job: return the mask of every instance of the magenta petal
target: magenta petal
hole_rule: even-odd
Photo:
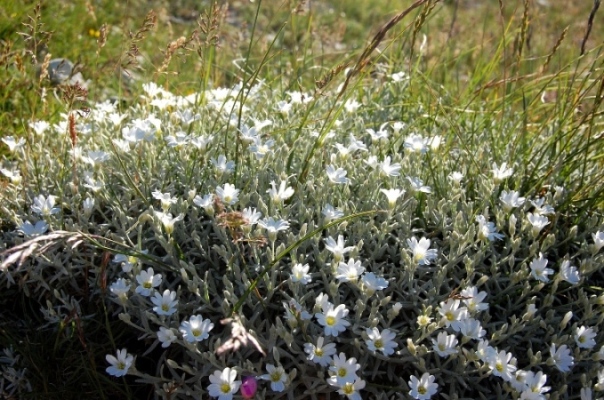
[[[252,376],[246,376],[242,378],[242,382],[240,390],[242,395],[244,399],[249,399],[253,398],[257,390],[257,383],[256,379]]]

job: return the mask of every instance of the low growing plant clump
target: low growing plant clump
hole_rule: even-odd
[[[291,398],[536,399],[594,398],[604,393],[604,283],[604,238],[601,112],[602,73],[596,62],[580,74],[563,70],[549,77],[548,83],[514,87],[501,98],[483,93],[498,82],[486,82],[471,101],[457,99],[414,67],[401,71],[369,59],[389,29],[407,15],[403,11],[376,35],[356,64],[335,66],[315,89],[287,90],[243,66],[239,83],[178,95],[151,81],[141,85],[144,94],[131,105],[108,101],[79,106],[89,93],[81,82],[68,81],[60,88],[67,110],[59,117],[26,121],[26,135],[0,138],[10,153],[1,163],[0,277],[4,323],[0,327],[0,393],[7,396],[69,396],[59,388],[76,385],[82,375],[88,378],[79,393],[104,398]],[[544,99],[555,85],[580,93],[573,101]],[[420,18],[427,18],[435,5],[426,2]],[[47,369],[56,370],[53,380],[39,378]],[[583,80],[566,81],[574,73]]]

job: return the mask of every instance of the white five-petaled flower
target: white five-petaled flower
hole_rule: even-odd
[[[289,229],[289,222],[285,220],[276,220],[272,217],[258,220],[258,225],[263,228],[267,230],[270,241],[275,241],[279,231],[283,231]]]
[[[493,222],[488,222],[483,215],[477,215],[476,218],[476,222],[479,224],[477,233],[479,240],[483,241],[489,241],[500,240],[504,238],[504,235],[497,233],[497,228]]]
[[[487,293],[483,291],[479,292],[475,286],[471,286],[464,289],[459,293],[462,298],[464,303],[467,307],[469,312],[473,313],[486,310],[489,308],[489,304],[482,301],[487,297]]]
[[[23,138],[19,138],[19,140],[17,140],[12,136],[6,136],[2,138],[2,141],[8,146],[10,151],[13,152],[21,148],[25,145],[25,139]]]
[[[136,279],[139,284],[136,289],[136,293],[137,293],[143,296],[151,296],[152,293],[155,287],[157,287],[161,284],[162,280],[162,274],[154,274],[154,270],[151,267],[146,270],[148,271],[142,270],[136,277]]]
[[[151,302],[154,304],[153,311],[159,315],[169,316],[175,313],[178,302],[176,298],[177,292],[167,289],[161,294],[157,291],[152,298],[151,296]]]
[[[17,185],[19,185],[22,181],[22,177],[19,171],[13,171],[6,169],[0,169],[0,172],[10,180],[12,184]]]
[[[515,364],[516,363],[516,359],[512,357],[512,353],[507,353],[503,350],[498,353],[496,352],[491,353],[487,360],[488,367],[490,368],[493,375],[500,377],[506,381],[511,382],[514,378],[514,374],[517,368]]]
[[[48,230],[49,226],[44,220],[39,220],[33,226],[29,221],[25,221],[17,230],[21,232],[26,236],[31,237],[35,237],[44,234]]]
[[[541,371],[534,373],[531,371],[526,371],[526,374],[524,378],[524,382],[527,388],[521,393],[520,399],[535,400],[547,399],[544,394],[550,390],[550,386],[544,386],[547,380],[547,376]]]
[[[407,177],[407,179],[410,183],[412,192],[416,192],[431,193],[432,191],[431,187],[424,185],[423,181],[420,178],[416,177]]]
[[[311,282],[313,277],[308,273],[310,268],[308,264],[304,264],[296,263],[292,268],[292,272],[290,276],[293,283],[294,282],[299,282],[305,285]]]
[[[580,282],[581,277],[579,271],[576,267],[570,265],[570,260],[566,259],[561,263],[560,269],[559,276],[564,280],[568,282],[573,285],[575,285]]]
[[[263,142],[260,138],[256,137],[253,142],[253,144],[249,147],[249,151],[255,156],[257,160],[262,160],[266,155],[270,154],[275,143],[274,139],[269,139]]]
[[[214,167],[217,173],[221,175],[223,174],[227,174],[233,172],[235,168],[235,165],[234,161],[228,161],[225,155],[219,155],[217,159],[211,159],[210,161]]]
[[[399,189],[380,189],[380,190],[387,198],[389,206],[391,209],[395,207],[397,199],[401,196],[405,194],[405,190]]]
[[[400,175],[401,164],[397,163],[391,163],[391,158],[392,157],[388,156],[384,159],[384,161],[379,164],[380,168],[380,173],[387,177],[395,177]]]
[[[359,392],[362,389],[366,386],[366,382],[358,377],[354,382],[347,382],[339,387],[338,392],[339,394],[344,395],[350,400],[363,400]]]
[[[361,274],[365,271],[365,268],[361,266],[361,261],[355,261],[354,258],[350,258],[348,263],[340,262],[337,271],[335,278],[339,280],[340,283],[345,282],[356,282]]]
[[[598,252],[603,246],[604,248],[604,231],[597,231],[596,233],[592,234],[592,236],[594,243],[594,247],[595,251],[594,253]]]
[[[433,346],[432,347],[433,349],[439,356],[444,358],[454,354],[458,353],[457,347],[458,341],[455,335],[447,335],[447,333],[443,331],[438,334],[436,339],[432,339]]]
[[[235,204],[238,200],[239,193],[240,193],[239,189],[236,189],[234,185],[227,183],[223,187],[217,186],[216,189],[216,194],[223,203],[227,205],[231,205]]]
[[[249,207],[250,208],[244,208],[243,213],[242,211],[242,216],[245,222],[245,225],[251,226],[258,223],[259,219],[262,217],[262,213],[257,211],[257,210],[258,209]]]
[[[205,319],[200,315],[195,315],[190,317],[188,321],[183,321],[180,326],[179,330],[183,334],[183,338],[190,343],[198,342],[208,338],[209,336],[209,332],[213,329],[214,325],[209,319]]]
[[[428,139],[421,136],[415,133],[412,133],[405,139],[404,144],[404,148],[413,153],[418,153],[425,154],[428,150]]]
[[[377,328],[369,328],[365,330],[368,337],[366,341],[367,346],[370,351],[374,352],[381,351],[386,357],[394,353],[395,349],[399,345],[394,341],[396,334],[388,329],[384,329],[381,333]]]
[[[275,366],[272,364],[267,364],[266,367],[268,374],[261,375],[259,378],[263,380],[271,381],[271,389],[276,392],[281,392],[285,390],[286,383],[288,382],[288,376],[285,372],[282,366]]]
[[[370,128],[366,129],[366,131],[370,136],[372,141],[384,141],[388,139],[389,134],[387,130],[385,129],[388,125],[388,122],[382,124],[378,130],[376,132],[375,130]]]
[[[411,376],[408,384],[410,388],[409,395],[415,399],[420,400],[427,400],[431,398],[437,391],[439,385],[435,381],[435,377],[427,372],[425,372],[419,379],[415,376]]]
[[[272,188],[267,190],[271,197],[273,204],[281,204],[285,200],[290,198],[294,193],[294,189],[290,187],[287,187],[287,182],[282,180],[278,189],[276,188],[276,184],[273,180],[271,183]]]
[[[492,164],[493,170],[492,168],[493,176],[494,180],[497,182],[501,181],[509,177],[513,174],[513,169],[507,167],[507,163],[504,162],[500,167],[495,163]]]
[[[171,235],[174,231],[174,227],[175,223],[184,220],[184,214],[180,214],[176,217],[173,217],[171,213],[167,213],[156,211],[155,213],[160,220],[165,230],[166,234]]]
[[[328,366],[330,364],[331,358],[336,352],[336,347],[335,343],[324,343],[325,341],[324,337],[321,336],[317,338],[317,344],[309,343],[305,343],[304,347],[304,351],[308,354],[307,359],[324,367]]]
[[[531,204],[536,208],[533,211],[534,214],[539,215],[547,215],[554,214],[555,211],[553,207],[549,205],[545,204],[545,198],[541,197],[534,200],[531,200]]]
[[[468,318],[460,321],[456,324],[459,326],[459,332],[466,338],[477,340],[481,339],[486,334],[486,330],[482,328],[482,327],[479,321],[473,318]]]
[[[356,358],[352,357],[348,360],[343,352],[338,355],[334,355],[332,359],[332,364],[329,368],[330,378],[326,381],[331,385],[340,387],[346,383],[351,383],[358,379],[356,372],[360,367],[360,364],[358,364]]]
[[[52,195],[46,197],[41,194],[34,198],[33,203],[31,207],[32,211],[37,214],[46,217],[60,212],[60,208],[54,207],[55,205],[56,197]]]
[[[542,229],[550,223],[548,218],[542,215],[530,213],[528,213],[527,218],[530,223],[532,227],[532,233],[535,237],[539,234]]]
[[[211,383],[207,388],[210,396],[214,397],[218,397],[219,400],[231,400],[233,396],[239,389],[242,381],[236,380],[237,374],[237,370],[226,367],[223,371],[216,370],[209,378]]]
[[[117,280],[110,285],[110,291],[122,301],[126,301],[130,290],[130,286],[127,280],[123,278],[118,278]]]
[[[382,277],[377,277],[373,272],[364,273],[361,277],[361,289],[369,296],[373,295],[377,290],[383,290],[387,288],[389,284],[387,280]]]
[[[552,360],[556,368],[562,372],[569,372],[574,364],[574,359],[572,355],[570,350],[567,345],[562,345],[557,349],[555,344],[552,343],[550,347],[550,352]]]
[[[344,243],[345,244],[343,236],[338,235],[337,243],[331,236],[325,239],[326,249],[331,252],[334,256],[334,262],[338,263],[343,257],[343,255],[356,248],[353,246],[344,247]]]
[[[344,318],[348,315],[349,311],[343,303],[335,307],[331,304],[327,304],[322,313],[316,313],[315,316],[319,324],[323,326],[324,328],[325,335],[338,336],[342,332],[346,330],[346,327],[350,326],[350,322],[346,321]]]
[[[129,354],[125,348],[121,350],[117,350],[117,357],[112,355],[106,355],[106,361],[112,364],[106,368],[106,372],[111,375],[116,377],[120,377],[126,375],[130,367],[132,366],[134,359],[133,355]]]
[[[508,192],[504,190],[501,194],[499,198],[502,204],[503,210],[506,212],[510,212],[513,208],[522,206],[526,200],[524,197],[520,197],[519,193],[516,191],[512,191]]]
[[[322,213],[326,220],[328,222],[334,219],[340,218],[340,217],[344,216],[344,212],[336,208],[335,208],[330,204],[325,204],[324,209],[323,207]]]
[[[196,195],[194,199],[193,198],[193,203],[199,207],[203,208],[210,216],[214,215],[214,195],[212,194],[208,194],[203,197]]]
[[[178,199],[175,197],[171,197],[173,196],[169,193],[163,193],[159,191],[153,191],[152,194],[153,198],[157,200],[160,200],[162,210],[163,208],[164,212],[168,211],[171,205],[176,203]]]
[[[166,328],[162,326],[157,333],[157,337],[158,339],[162,344],[162,348],[166,348],[170,346],[170,344],[176,341],[177,337],[174,330],[169,328]]]
[[[455,331],[460,331],[460,321],[464,320],[468,318],[468,311],[466,307],[460,307],[460,300],[456,299],[447,299],[447,302],[441,302],[437,312],[442,316],[442,321],[445,325],[447,327],[451,326]]]
[[[551,269],[546,267],[548,263],[548,259],[544,258],[542,253],[539,253],[539,258],[534,259],[530,264],[531,274],[534,278],[540,281],[545,283],[549,282],[548,276],[555,272]]]
[[[311,314],[306,311],[303,306],[294,299],[291,299],[287,302],[283,301],[282,303],[284,307],[285,311],[285,318],[288,323],[293,326],[296,326],[298,319],[303,320],[311,320]]]
[[[337,168],[337,169],[332,165],[328,165],[327,168],[326,172],[329,179],[332,183],[339,184],[347,184],[351,181],[345,176],[347,175],[347,171],[342,168]]]
[[[580,348],[591,349],[596,345],[595,339],[596,333],[593,328],[582,326],[576,328],[574,336],[575,341]]]
[[[415,237],[410,238],[412,239],[407,239],[407,243],[409,246],[413,254],[413,258],[414,262],[420,265],[428,265],[437,257],[438,253],[436,249],[429,249],[431,242],[428,238],[422,238],[418,241]]]

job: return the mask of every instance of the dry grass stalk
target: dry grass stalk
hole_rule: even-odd
[[[98,55],[101,49],[105,46],[107,39],[107,24],[103,23],[99,31],[99,37],[97,40],[97,55]]]
[[[49,74],[48,70],[51,59],[51,54],[47,53],[41,66],[39,81],[40,86],[44,80],[48,78]]]
[[[555,44],[552,49],[552,50],[547,56],[546,60],[540,69],[541,73],[545,72],[549,65],[553,56],[554,56],[564,40],[568,31],[569,27],[566,27],[562,32],[560,36]]]
[[[581,50],[580,54],[583,55],[585,54],[585,50],[586,44],[591,32],[593,25],[594,18],[596,13],[599,8],[601,0],[594,0],[594,3],[588,19],[588,22],[587,29],[581,44]]]
[[[529,6],[529,0],[524,1],[523,13],[520,32],[515,44],[517,57],[516,60],[516,65],[519,66],[524,48],[525,43],[527,43],[527,47],[530,51],[530,46],[528,45],[528,41],[527,36],[529,28],[530,21]]]
[[[360,72],[368,63],[368,59],[371,54],[379,45],[384,39],[387,33],[411,12],[417,8],[430,2],[432,0],[418,0],[409,7],[395,16],[383,26],[376,34],[368,46],[364,50],[352,70],[348,74],[344,83],[337,97],[340,98],[348,87],[351,78]],[[435,0],[434,3],[437,3],[441,0]]]
[[[156,26],[157,16],[155,11],[151,10],[146,16],[141,27],[135,32],[129,32],[130,44],[126,56],[126,61],[120,64],[122,69],[126,74],[129,74],[128,69],[139,65],[138,58],[140,51],[137,44],[146,37],[146,33],[152,30]]]

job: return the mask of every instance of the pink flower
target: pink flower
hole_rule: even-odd
[[[255,396],[257,389],[257,383],[256,379],[252,376],[246,376],[242,378],[242,382],[240,390],[242,395],[244,399],[251,399]]]

